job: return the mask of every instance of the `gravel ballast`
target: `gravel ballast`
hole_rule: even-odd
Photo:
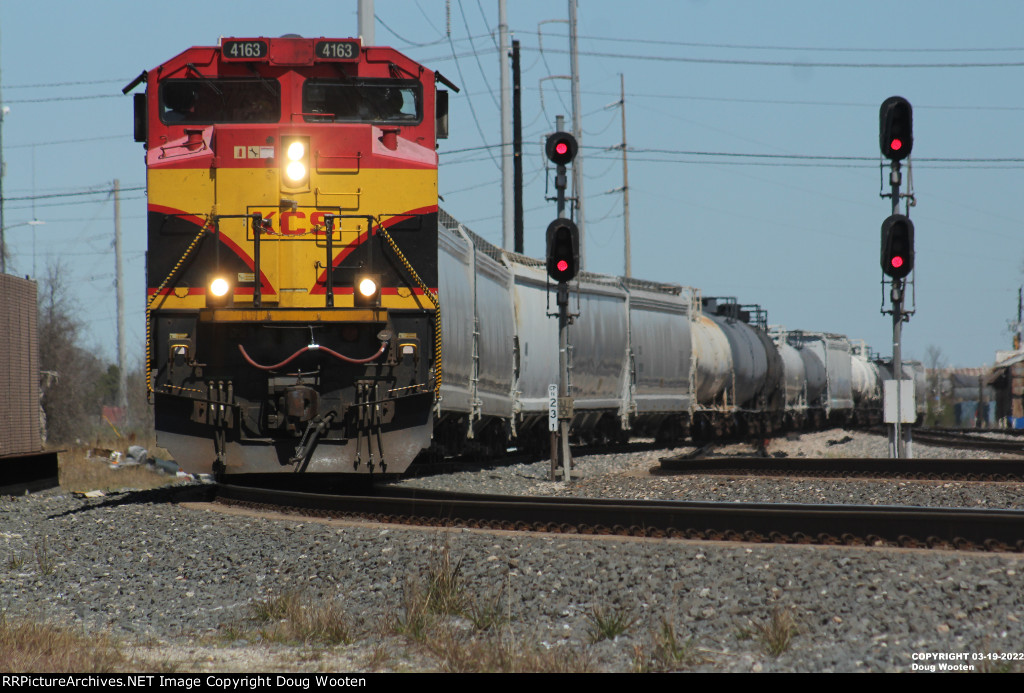
[[[605,671],[676,669],[707,671],[914,671],[926,666],[967,665],[978,671],[1021,669],[1017,653],[1024,652],[1024,559],[1021,555],[851,547],[787,546],[534,535],[464,530],[417,529],[348,522],[260,517],[186,502],[196,486],[121,493],[89,500],[59,490],[0,500],[0,602],[7,621],[34,620],[115,636],[141,668],[187,671],[416,671],[461,668],[431,646],[387,625],[407,615],[403,595],[440,565],[456,566],[469,601],[496,604],[504,618],[492,631],[477,631],[468,617],[440,617],[436,625],[466,643],[475,639],[516,651],[541,653],[572,668]],[[400,483],[494,493],[571,494],[661,498],[1019,507],[1022,484],[685,477],[647,477],[646,472],[665,450],[579,458],[585,478],[568,486],[548,481],[546,461],[412,479]],[[355,623],[355,641],[350,645],[268,644],[251,621],[255,603],[288,593],[338,603]],[[628,626],[623,634],[595,643],[598,616],[621,615]],[[669,624],[686,653],[669,662],[664,655],[664,624]],[[810,450],[842,435],[833,432],[786,444]],[[777,657],[772,626],[793,636]],[[855,434],[847,445],[873,445],[872,437]]]

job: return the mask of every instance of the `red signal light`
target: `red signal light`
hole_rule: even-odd
[[[559,166],[565,166],[572,162],[578,150],[578,144],[574,137],[568,133],[559,131],[548,135],[545,146],[545,153],[549,160]]]
[[[910,156],[913,146],[912,121],[912,107],[905,98],[894,96],[885,100],[881,105],[879,115],[880,121],[879,142],[882,155],[892,161],[900,161]]]
[[[908,276],[914,267],[914,229],[912,221],[904,215],[893,214],[883,222],[881,232],[881,249],[880,262],[883,273],[894,279],[902,279]]]
[[[579,268],[579,230],[571,220],[563,218],[559,218],[550,223],[546,233],[547,249],[547,258],[546,265],[548,276],[555,281],[561,283],[571,281],[576,275]]]

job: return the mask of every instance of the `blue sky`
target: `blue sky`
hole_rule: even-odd
[[[579,11],[587,270],[622,273],[623,218],[621,156],[608,149],[621,143],[619,74],[625,76],[633,276],[699,287],[707,296],[730,296],[767,308],[770,322],[796,329],[832,331],[863,339],[884,355],[891,353],[891,319],[880,314],[879,228],[891,205],[879,196],[878,106],[888,95],[904,95],[914,106],[913,182],[917,205],[909,211],[916,228],[916,314],[904,329],[904,355],[921,358],[930,344],[941,348],[950,365],[979,366],[1011,344],[1006,322],[1015,316],[1024,255],[1020,201],[1024,160],[1022,145],[1024,50],[1024,4],[1017,2],[650,1],[581,0]],[[145,215],[143,150],[132,138],[131,98],[119,94],[129,80],[192,45],[214,45],[220,36],[349,36],[357,34],[356,2],[194,2],[6,0],[0,6],[0,85],[7,114],[3,122],[5,233],[14,255],[8,271],[43,276],[49,263],[65,262],[95,348],[112,359],[115,349],[113,203],[105,191],[120,180],[127,263],[129,352],[142,357]],[[376,44],[391,44],[463,87],[452,99],[451,138],[441,143],[439,182],[444,208],[485,238],[501,243],[497,23],[497,0],[377,0]],[[566,3],[509,0],[508,23],[522,46],[526,252],[539,257],[555,204],[545,201],[544,137],[558,114],[571,117],[568,81],[544,78],[569,73]]]

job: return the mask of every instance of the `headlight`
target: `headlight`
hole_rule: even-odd
[[[224,277],[217,277],[210,283],[210,291],[213,296],[221,298],[227,295],[230,290],[230,284]]]
[[[231,304],[233,299],[233,285],[228,276],[218,274],[211,277],[207,284],[206,303],[207,308],[216,308],[225,307]]]
[[[281,145],[283,153],[281,164],[281,177],[284,188],[302,188],[308,185],[311,167],[310,160],[311,150],[309,137],[301,135],[288,135],[281,138]]]
[[[302,181],[306,175],[306,166],[300,161],[293,161],[288,163],[285,170],[287,178],[292,181],[297,182]],[[301,149],[301,144],[299,146]]]
[[[300,161],[305,155],[305,147],[303,142],[299,141],[293,141],[287,148],[287,158],[291,161]]]
[[[375,295],[377,291],[377,286],[375,281],[370,278],[362,278],[358,284],[358,289],[361,295],[367,298],[369,298]]]

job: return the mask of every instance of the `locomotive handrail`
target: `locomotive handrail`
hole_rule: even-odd
[[[259,369],[267,371],[278,370],[294,360],[299,356],[309,351],[323,351],[336,358],[342,361],[358,365],[372,362],[381,356],[387,347],[388,342],[382,341],[380,347],[376,353],[369,357],[362,359],[357,359],[348,357],[322,345],[312,344],[304,347],[298,350],[289,357],[279,363],[271,365],[263,365],[258,363],[251,358],[241,344],[238,344],[238,348],[241,354],[248,364]]]

